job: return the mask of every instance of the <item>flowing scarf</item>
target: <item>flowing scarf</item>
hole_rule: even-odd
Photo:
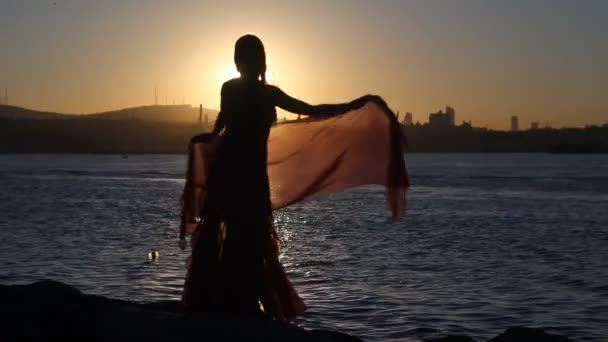
[[[409,180],[405,163],[403,150],[406,143],[401,127],[395,115],[384,102],[368,102],[365,106],[338,116],[323,118],[310,118],[277,124],[270,131],[268,142],[268,170],[272,208],[277,209],[299,202],[363,185],[375,184],[385,186],[387,193],[387,203],[394,220],[400,220],[405,210],[405,194],[409,186]],[[200,210],[205,200],[205,182],[209,165],[212,161],[214,146],[217,141],[209,134],[202,134],[193,138],[189,146],[188,166],[182,200],[182,220],[181,229],[187,235],[192,235],[200,218]],[[246,177],[246,170],[242,176]]]
[[[384,185],[387,191],[387,203],[394,220],[401,219],[405,206],[405,194],[409,184],[403,152],[405,139],[396,117],[383,101],[369,103],[359,109],[337,116],[325,118],[310,118],[277,124],[270,131],[268,142],[268,171],[272,209],[278,209],[299,202],[363,185],[372,184]],[[201,212],[206,200],[206,182],[209,166],[213,161],[215,147],[221,137],[215,138],[210,134],[202,134],[193,138],[189,146],[188,167],[182,199],[182,212],[181,235],[192,235],[192,242],[196,241],[199,233],[196,229],[200,221],[205,219]],[[268,276],[275,289],[283,289],[276,292],[278,300],[268,302],[278,304],[269,309],[277,316],[290,320],[304,312],[305,306],[276,258],[267,266]],[[271,240],[277,249],[274,255],[278,255],[279,242],[275,232]],[[188,259],[188,276],[193,272]],[[191,290],[184,288],[184,297]],[[242,177],[247,177],[245,169]]]

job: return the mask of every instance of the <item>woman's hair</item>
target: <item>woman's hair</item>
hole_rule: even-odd
[[[266,58],[264,46],[261,40],[256,35],[247,34],[238,39],[235,45],[234,60],[238,70],[243,74],[251,75],[256,77],[260,77],[262,82],[266,84]]]

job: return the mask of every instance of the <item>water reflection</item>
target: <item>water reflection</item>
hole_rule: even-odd
[[[562,161],[561,156],[539,155],[524,163],[520,156],[468,155],[432,156],[418,155],[409,157],[413,183],[406,220],[398,224],[389,223],[382,187],[366,187],[276,211],[275,223],[283,244],[281,259],[310,311],[297,323],[310,328],[336,328],[373,341],[418,340],[438,331],[470,334],[481,341],[512,325],[558,326],[564,334],[591,341],[608,335],[606,280],[608,276],[608,213],[608,159],[578,160],[576,165]],[[0,157],[0,280],[4,283],[25,283],[47,278],[68,282],[87,292],[140,301],[180,299],[188,253],[176,246],[181,188],[180,182],[185,164],[184,156],[133,156],[117,163],[108,157],[51,156]],[[153,250],[159,253],[155,262],[149,262],[148,253]],[[450,163],[460,161],[453,169]]]

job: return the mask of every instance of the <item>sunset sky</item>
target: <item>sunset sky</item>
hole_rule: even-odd
[[[367,93],[381,94],[395,111],[414,113],[414,121],[426,122],[429,114],[448,104],[456,108],[456,121],[472,120],[473,125],[507,129],[511,115],[520,115],[520,126],[528,127],[533,119],[555,127],[608,123],[608,1],[449,0],[407,0],[245,1],[173,1],[1,0],[0,5],[0,90],[8,86],[10,104],[41,110],[75,113],[89,113],[154,103],[154,87],[158,88],[159,103],[188,103],[217,109],[221,83],[233,75],[233,44],[240,35],[251,32],[260,36],[266,45],[272,82],[290,94],[312,103],[347,101]]]

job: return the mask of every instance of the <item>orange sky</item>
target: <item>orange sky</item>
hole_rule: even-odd
[[[252,32],[259,35],[266,44],[272,81],[290,94],[312,103],[346,101],[369,92],[383,96],[394,110],[414,112],[414,121],[426,122],[429,112],[436,111],[448,104],[456,108],[457,122],[472,120],[474,125],[508,129],[511,115],[520,115],[520,127],[528,127],[532,119],[556,127],[608,122],[603,104],[608,76],[607,2],[527,1],[490,2],[469,0],[455,1],[305,1],[231,1],[206,3],[202,1],[74,1],[29,2],[9,1],[0,11],[0,68],[0,88],[8,87],[10,103],[35,109],[76,113],[87,113],[154,103],[154,86],[158,88],[159,102],[202,104],[206,107],[218,108],[220,84],[234,73],[232,58],[234,41],[242,34]]]

